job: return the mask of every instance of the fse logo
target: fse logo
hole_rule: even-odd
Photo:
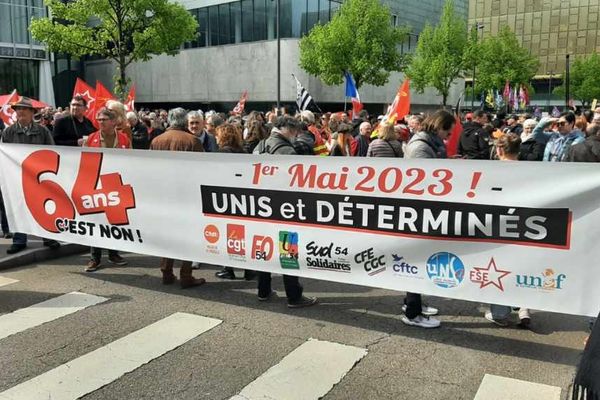
[[[245,255],[245,225],[227,224],[227,250],[228,254],[233,255],[244,257]]]

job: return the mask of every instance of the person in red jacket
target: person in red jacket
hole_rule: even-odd
[[[101,108],[96,115],[96,120],[99,125],[99,130],[90,135],[84,144],[83,147],[108,148],[118,148],[127,149],[132,147],[126,134],[117,131],[117,116],[115,112],[106,108]],[[103,249],[101,248],[91,247],[91,258],[85,269],[86,273],[95,271],[99,268]],[[121,266],[128,264],[119,254],[117,250],[108,250],[108,259],[110,263]]]

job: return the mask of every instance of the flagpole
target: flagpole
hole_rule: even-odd
[[[346,112],[347,108],[347,96],[344,96],[344,112]]]
[[[281,69],[280,60],[280,0],[276,0],[276,19],[277,41],[277,105],[278,113],[280,108],[281,94],[281,80],[280,67]]]

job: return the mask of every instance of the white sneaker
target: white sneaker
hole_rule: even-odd
[[[509,326],[509,323],[507,319],[494,319],[492,314],[491,311],[489,311],[484,314],[485,319],[499,326],[505,327]]]
[[[193,270],[200,269],[201,267],[199,262],[192,262],[191,267]]]
[[[425,305],[422,305],[422,314],[426,316],[433,316],[438,314],[439,310],[436,308]],[[405,303],[402,307],[402,311],[405,312],[406,312],[407,307]]]
[[[420,315],[412,319],[410,319],[404,315],[401,318],[402,322],[408,325],[412,326],[416,326],[424,328],[436,328],[440,326],[440,320],[426,316]]]

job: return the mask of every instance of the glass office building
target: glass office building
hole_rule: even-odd
[[[31,18],[45,16],[47,11],[43,4],[43,0],[0,0],[0,94],[10,93],[15,87],[21,94],[36,98],[40,98],[49,103],[54,104],[52,89],[52,83],[49,65],[49,57],[43,45],[32,38],[28,29]]]

